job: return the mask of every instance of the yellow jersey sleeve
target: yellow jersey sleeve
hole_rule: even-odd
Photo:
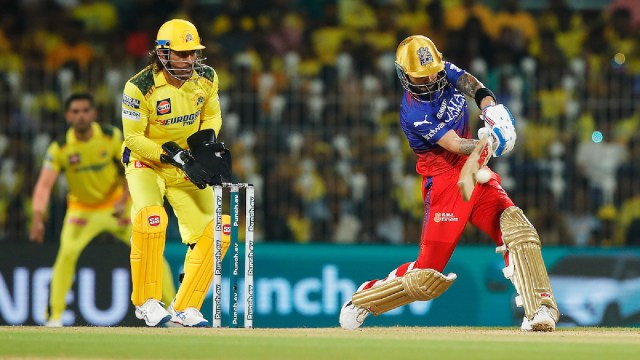
[[[211,72],[211,80],[205,78],[212,83],[207,87],[209,91],[201,112],[201,122],[200,129],[213,129],[218,137],[221,127],[222,121],[221,110],[218,92],[219,81],[217,75],[213,69],[209,67],[207,70]]]
[[[140,89],[131,82],[127,82],[124,89],[122,107],[122,119],[124,134],[124,142],[125,146],[142,158],[156,162],[160,161],[160,154],[163,152],[161,146],[146,136],[148,124],[152,109],[150,109]]]
[[[58,174],[61,170],[61,163],[59,159],[60,149],[58,142],[54,141],[49,145],[43,163],[43,167],[52,170]]]

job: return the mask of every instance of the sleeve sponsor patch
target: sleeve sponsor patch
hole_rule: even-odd
[[[141,116],[140,112],[136,111],[134,111],[123,108],[122,111],[122,117],[123,119],[127,119],[135,121],[140,121],[141,117]]]
[[[123,98],[122,102],[123,104],[135,109],[139,109],[140,107],[140,100],[136,99],[131,97],[126,94],[123,94]]]

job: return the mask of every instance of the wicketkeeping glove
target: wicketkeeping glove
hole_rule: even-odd
[[[190,150],[192,156],[207,174],[206,183],[212,186],[221,184],[224,182],[230,182],[231,178],[231,153],[222,142],[216,142],[216,137],[213,129],[205,129],[192,134],[187,140]]]
[[[201,166],[194,160],[189,151],[190,150],[183,149],[173,141],[162,144],[162,148],[165,152],[165,154],[161,154],[160,157],[161,162],[173,165],[183,170],[183,171],[190,181],[195,184],[198,188],[203,189],[207,187],[207,174]]]

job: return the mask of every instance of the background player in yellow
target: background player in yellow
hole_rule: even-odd
[[[34,216],[30,234],[31,241],[43,243],[45,214],[52,190],[60,172],[64,172],[68,185],[68,206],[62,229],[59,249],[54,266],[50,289],[50,312],[46,326],[58,327],[63,325],[62,316],[66,306],[65,297],[72,284],[78,257],[93,238],[105,231],[110,232],[129,246],[132,227],[129,217],[130,204],[127,187],[119,160],[122,138],[121,130],[109,125],[100,125],[95,122],[97,114],[92,96],[87,93],[79,93],[70,96],[65,103],[65,118],[70,127],[62,139],[53,141],[49,147],[33,195],[33,210]],[[166,275],[163,297],[170,300],[175,294],[175,289],[168,262],[159,260]]]
[[[214,214],[213,191],[205,186],[219,183],[230,175],[230,153],[216,139],[222,123],[218,91],[218,78],[213,68],[203,65],[201,51],[204,47],[194,25],[185,20],[173,19],[163,24],[158,31],[155,48],[150,57],[149,65],[129,80],[123,89],[122,119],[125,138],[122,159],[133,202],[132,211],[133,232],[130,258],[133,288],[131,300],[136,307],[136,316],[150,326],[177,324],[192,327],[206,326],[208,322],[201,314],[200,309],[211,283],[213,266],[213,224]],[[164,248],[167,223],[167,215],[162,205],[165,197],[170,203],[177,218],[182,241],[188,246],[184,264],[184,277],[175,298],[166,310],[160,300],[162,289],[162,272],[159,264]],[[229,245],[223,241],[223,255]]]

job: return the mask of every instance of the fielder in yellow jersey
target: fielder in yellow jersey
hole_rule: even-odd
[[[72,284],[78,257],[91,240],[102,232],[107,231],[129,245],[132,228],[129,216],[130,205],[127,188],[119,162],[122,139],[122,134],[120,130],[109,125],[100,125],[95,122],[96,113],[92,96],[86,93],[79,93],[71,96],[65,103],[65,118],[71,127],[63,138],[52,142],[49,147],[33,195],[33,210],[34,216],[30,236],[31,241],[42,243],[44,236],[44,221],[45,213],[52,189],[60,172],[65,174],[69,189],[67,211],[62,229],[59,251],[54,265],[50,291],[50,312],[46,326],[58,327],[63,325],[62,316],[66,307],[65,297]],[[165,261],[161,264],[166,275],[164,298],[170,299],[176,294],[169,264]]]
[[[212,68],[202,64],[200,50],[204,49],[195,26],[188,21],[175,19],[164,23],[158,31],[155,50],[151,53],[149,65],[127,82],[124,88],[122,107],[122,119],[125,138],[122,159],[133,202],[132,211],[133,234],[130,258],[133,284],[132,301],[136,308],[136,316],[150,326],[169,326],[175,324],[191,327],[207,326],[208,322],[199,311],[210,286],[213,266],[213,224],[214,214],[213,191],[205,186],[221,182],[221,176],[230,172],[230,155],[223,145],[215,141],[222,124],[218,90],[218,77]],[[175,298],[166,310],[160,301],[163,280],[160,263],[165,243],[167,216],[163,206],[165,196],[177,217],[182,241],[189,246],[184,263],[184,277]],[[223,247],[223,255],[228,246],[227,242]]]

